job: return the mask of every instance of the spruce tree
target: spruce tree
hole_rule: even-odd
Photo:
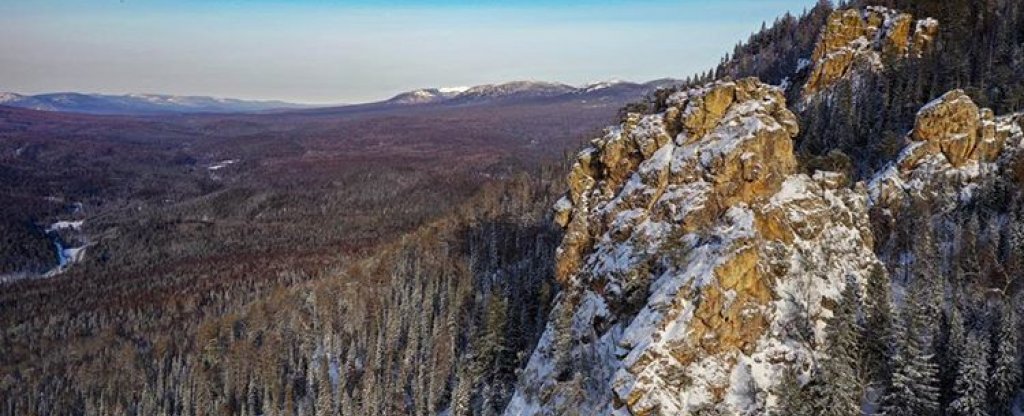
[[[556,330],[554,342],[555,364],[554,370],[558,381],[567,381],[572,378],[574,372],[573,365],[573,356],[572,352],[573,346],[573,324],[575,311],[573,298],[566,295],[556,308],[556,315],[554,326]]]
[[[955,389],[956,399],[950,404],[950,414],[957,416],[987,416],[986,389],[986,382],[988,371],[988,343],[978,331],[973,331],[968,337],[962,361],[958,372]]]
[[[883,268],[879,267],[874,270],[868,280],[866,286],[865,305],[864,346],[862,353],[865,372],[873,387],[880,390],[887,390],[891,384],[891,369],[889,365],[892,358],[893,326],[892,313],[891,281]]]
[[[992,415],[1008,415],[1021,381],[1018,345],[1018,338],[1016,316],[1014,309],[1008,305],[1004,305],[1002,316],[995,331],[993,366],[990,379],[990,384],[992,411]]]
[[[946,406],[956,398],[955,392],[956,380],[958,376],[960,366],[963,359],[963,353],[966,348],[967,336],[959,302],[954,301],[950,307],[947,319],[947,334],[945,338],[944,347],[942,375],[942,394],[943,398],[942,403]]]
[[[810,386],[811,397],[817,409],[816,414],[823,416],[853,416],[860,415],[860,404],[862,396],[862,387],[858,378],[860,346],[858,340],[860,328],[857,322],[859,296],[855,282],[851,279],[845,287],[842,299],[833,311],[833,315],[828,324],[830,334],[824,357],[819,363],[819,380]]]
[[[887,416],[929,416],[938,414],[939,407],[938,403],[939,395],[937,374],[938,370],[933,361],[934,357],[928,352],[921,335],[923,324],[921,315],[929,310],[920,306],[918,291],[912,291],[907,297],[900,319],[895,320],[894,332],[895,336],[895,351],[891,365],[893,369],[891,389],[886,396],[883,413]]]
[[[315,381],[316,401],[315,405],[316,409],[316,416],[329,416],[337,414],[334,403],[334,396],[328,368],[329,364],[326,359],[319,363],[319,367]]]
[[[790,367],[783,375],[782,379],[775,389],[775,397],[776,395],[775,408],[769,414],[773,416],[814,416],[815,414],[812,401],[810,400],[809,395],[800,381],[796,370]]]

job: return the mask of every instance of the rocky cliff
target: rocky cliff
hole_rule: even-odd
[[[578,154],[567,178],[569,193],[555,205],[555,221],[566,230],[557,252],[556,275],[563,288],[542,338],[522,374],[506,415],[614,414],[619,415],[770,414],[779,407],[778,388],[786,373],[807,381],[814,363],[823,359],[832,313],[850,283],[859,294],[870,279],[902,274],[914,260],[906,248],[923,247],[929,256],[939,256],[944,250],[915,241],[893,244],[894,239],[921,239],[945,225],[960,226],[942,216],[972,203],[999,178],[1024,179],[1020,148],[1024,139],[1020,114],[1000,116],[975,104],[962,90],[950,91],[920,109],[898,157],[860,183],[833,172],[803,173],[792,151],[800,126],[779,88],[751,79],[717,82],[670,95],[660,113],[631,115]],[[804,100],[865,68],[876,70],[885,59],[919,56],[937,35],[937,22],[879,7],[833,12],[815,50]],[[947,302],[940,289],[931,306],[939,314]],[[896,303],[905,295],[907,280],[895,280]]]
[[[580,153],[569,176],[570,193],[557,204],[557,220],[567,229],[558,253],[558,277],[566,288],[557,304],[554,317],[529,362],[507,414],[621,413],[626,414],[685,414],[707,408],[737,413],[758,411],[775,404],[771,390],[786,368],[806,369],[824,335],[825,321],[849,278],[861,285],[879,264],[873,255],[865,190],[845,188],[844,178],[833,173],[798,174],[791,143],[799,128],[780,90],[751,79],[718,83],[671,95],[666,112],[632,116]]]
[[[931,46],[938,32],[939,26],[937,21],[929,18],[917,20],[911,15],[882,7],[868,7],[862,10],[854,9],[834,11],[822,31],[810,61],[811,68],[809,77],[803,88],[803,97],[810,97],[825,89],[840,79],[847,78],[859,71],[880,69],[886,59],[902,59],[908,57],[918,57]]]
[[[977,197],[976,192],[997,178],[1017,175],[1014,171],[1018,165],[1023,134],[1020,126],[1021,114],[996,117],[990,109],[980,108],[960,89],[945,94],[922,108],[917,115],[914,129],[905,137],[905,145],[897,159],[875,175],[869,183],[870,197],[876,232],[883,234],[885,241],[897,237],[893,234],[898,222],[915,220],[927,225],[931,220],[926,215],[939,217],[959,207],[971,204]],[[900,269],[899,253],[883,245],[876,249],[890,264],[892,269]]]
[[[995,117],[990,109],[980,109],[962,90],[953,90],[923,107],[918,113],[914,129],[906,138],[906,144],[896,161],[877,175],[871,182],[872,203],[895,214],[914,199],[953,202],[969,199],[973,184],[984,178],[998,173],[1019,145],[1021,132],[1018,115]]]

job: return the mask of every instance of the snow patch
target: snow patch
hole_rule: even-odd
[[[220,170],[238,162],[238,160],[229,159],[227,160],[223,160],[216,163],[208,167],[208,170],[213,171]]]

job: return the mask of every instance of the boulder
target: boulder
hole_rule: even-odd
[[[978,145],[979,131],[981,127],[981,114],[977,105],[961,90],[953,90],[927,105],[920,110],[915,121],[915,126],[911,136],[913,141],[924,141],[938,144],[940,150],[954,167],[962,166],[967,160],[976,159],[975,151]]]
[[[918,112],[914,128],[907,137],[907,144],[900,153],[892,167],[876,174],[870,185],[872,205],[889,217],[880,218],[879,224],[892,224],[907,206],[930,206],[934,212],[940,212],[971,200],[978,185],[992,177],[997,172],[1007,170],[1016,158],[1014,152],[1023,135],[1017,121],[1018,115],[996,117],[990,109],[980,108],[961,90],[952,90],[926,105]]]

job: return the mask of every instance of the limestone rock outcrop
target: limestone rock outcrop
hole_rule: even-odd
[[[878,258],[884,262],[891,276],[912,276],[922,253],[937,257],[924,260],[945,271],[949,260],[943,253],[951,253],[961,237],[954,233],[963,233],[971,213],[985,210],[982,206],[1007,195],[1006,186],[1020,186],[1022,159],[1021,144],[1024,137],[1021,128],[1021,113],[996,117],[991,110],[980,108],[962,91],[951,91],[923,107],[918,113],[914,129],[905,138],[905,146],[895,160],[873,176],[869,183],[870,211]],[[962,272],[953,268],[949,276]]]
[[[939,209],[969,199],[974,184],[994,175],[1001,169],[1002,157],[1018,150],[1022,136],[1019,115],[996,117],[990,109],[980,108],[962,90],[953,90],[926,105],[918,112],[913,130],[907,137],[905,146],[895,162],[874,177],[870,185],[872,205],[896,213],[901,206],[914,200],[924,200]]]
[[[979,160],[983,162],[992,162],[1007,137],[996,132],[993,113],[989,110],[982,111],[962,90],[954,90],[933,101],[919,111],[911,138],[915,141],[927,142],[929,149],[939,149],[952,166],[960,167],[970,160]]]
[[[811,71],[803,91],[803,97],[810,97],[826,89],[837,81],[859,71],[880,69],[884,60],[920,56],[932,45],[938,32],[938,22],[933,19],[914,20],[914,16],[883,7],[872,6],[861,10],[853,9],[837,10],[830,16],[811,57]]]
[[[880,266],[873,254],[865,189],[847,189],[839,173],[798,174],[792,144],[799,127],[780,90],[753,79],[717,83],[673,94],[664,113],[631,116],[579,153],[569,176],[569,194],[556,204],[556,220],[567,229],[557,255],[559,280],[565,288],[552,314],[551,322],[529,361],[506,415],[561,414],[569,410],[585,414],[676,415],[711,409],[733,413],[757,412],[775,404],[771,391],[785,369],[805,370],[817,352],[796,333],[802,327],[821,339],[832,306],[849,278],[862,285],[872,270]]]

